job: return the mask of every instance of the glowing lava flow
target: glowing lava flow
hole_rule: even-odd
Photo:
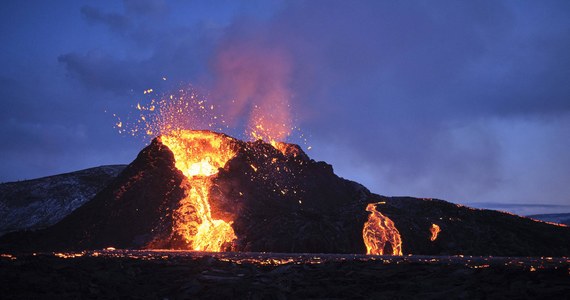
[[[435,241],[437,239],[438,235],[441,230],[439,226],[436,224],[432,224],[432,226],[430,228],[431,236],[430,240],[433,241]]]
[[[400,233],[395,226],[393,221],[376,210],[376,204],[372,203],[367,205],[366,211],[371,212],[367,221],[364,225],[363,232],[363,237],[367,250],[367,254],[378,255],[403,255],[401,248],[402,244]],[[391,247],[390,253],[385,253],[386,249],[385,248],[388,243]]]
[[[225,244],[231,243],[236,237],[230,221],[212,219],[209,198],[209,192],[212,185],[212,176],[218,173],[219,168],[223,167],[236,153],[232,146],[234,140],[228,136],[207,131],[176,130],[167,135],[163,135],[160,140],[173,152],[175,159],[175,166],[187,177],[187,181],[182,184],[186,191],[186,197],[181,201],[180,206],[174,213],[174,232],[182,237],[191,249],[202,251],[210,251],[219,252]]]

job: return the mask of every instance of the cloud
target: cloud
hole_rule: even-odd
[[[57,79],[57,72],[51,69],[44,70],[37,67],[33,76],[22,78],[18,77],[10,78],[0,77],[0,96],[3,108],[0,112],[0,139],[6,141],[0,148],[0,157],[4,166],[0,171],[0,182],[33,178],[77,170],[107,163],[122,163],[130,161],[143,144],[134,145],[126,143],[116,136],[111,126],[112,119],[105,118],[103,111],[109,99],[105,99],[62,86]]]
[[[101,10],[91,6],[83,6],[81,9],[81,13],[84,18],[89,22],[94,23],[99,23],[103,24],[107,26],[112,30],[123,34],[127,32],[132,26],[131,22],[127,16],[121,14],[115,13],[106,13],[101,11]]]
[[[196,5],[157,1],[125,1],[123,11],[113,12],[87,6],[80,12],[90,24],[104,24],[117,44],[89,51],[69,50],[57,59],[69,74],[88,88],[124,96],[130,91],[155,86],[164,75],[174,82],[190,82],[210,91],[211,100],[221,105],[237,127],[246,125],[254,107],[287,125],[286,120],[296,120],[302,129],[313,136],[311,156],[329,161],[342,176],[364,181],[373,191],[386,194],[404,194],[471,201],[476,197],[507,198],[527,201],[541,189],[523,184],[515,191],[513,182],[542,182],[539,177],[549,177],[548,172],[520,174],[520,160],[515,164],[509,160],[516,151],[527,153],[526,157],[547,166],[568,160],[569,154],[559,151],[557,157],[540,155],[552,149],[570,149],[570,143],[554,128],[565,126],[570,115],[570,84],[570,39],[569,5],[564,2],[531,3],[494,1],[458,2],[315,1],[276,2],[271,12],[257,12],[253,6],[246,12],[219,7],[212,13],[195,16],[192,12],[201,11]],[[537,138],[547,133],[559,140],[545,140],[543,152],[531,153],[519,146],[527,147]],[[521,124],[539,130],[531,137],[515,128]],[[552,200],[556,194],[568,194],[569,190],[558,184],[549,193]],[[557,170],[556,177],[570,178],[568,171]],[[515,135],[526,141],[521,143],[508,139],[508,135]]]
[[[131,12],[136,14],[145,15],[150,15],[161,16],[167,14],[169,10],[168,6],[166,1],[162,0],[126,0],[122,3],[124,3],[125,9],[127,13]]]
[[[281,141],[286,139],[292,130],[292,119],[290,109],[290,100],[292,95],[289,86],[291,79],[291,64],[288,53],[282,47],[259,39],[259,36],[244,36],[238,39],[232,37],[221,42],[214,59],[214,71],[215,85],[213,89],[213,98],[223,102],[222,110],[233,127],[240,123],[240,119],[249,119],[247,127],[253,138],[262,138],[268,141],[273,140]]]
[[[568,76],[570,52],[567,36],[570,24],[561,11],[568,11],[567,6],[554,3],[539,6],[541,14],[525,5],[505,2],[451,3],[444,5],[431,5],[425,2],[395,2],[321,3],[314,1],[292,3],[284,8],[261,33],[268,32],[271,40],[286,47],[293,55],[293,90],[295,94],[294,110],[303,111],[302,127],[313,134],[313,143],[323,148],[332,143],[340,150],[325,155],[317,149],[314,155],[344,167],[336,168],[343,176],[362,179],[373,190],[382,193],[439,197],[459,201],[485,197],[513,201],[569,201],[563,197],[551,196],[531,199],[528,195],[537,193],[532,186],[521,187],[519,192],[509,187],[515,181],[540,181],[539,175],[529,173],[513,176],[514,166],[507,164],[505,156],[525,149],[512,149],[516,145],[504,142],[503,135],[494,126],[496,118],[502,120],[500,127],[511,134],[525,135],[509,128],[521,122],[546,130],[539,125],[544,119],[568,118],[570,111]],[[550,166],[550,160],[564,161],[566,157],[546,158],[537,153],[528,157]],[[533,28],[520,31],[533,18]],[[569,172],[560,172],[556,177],[569,178]],[[563,195],[565,189],[557,185],[556,193]],[[561,126],[561,122],[554,122],[548,126]],[[559,141],[568,149],[568,142]],[[549,26],[556,22],[555,31]]]
[[[145,85],[149,81],[145,72],[141,72],[145,67],[141,65],[127,60],[120,60],[113,57],[100,51],[92,51],[84,55],[73,53],[65,54],[58,57],[58,61],[66,66],[67,71],[78,77],[79,80],[89,86],[115,92],[121,94],[125,94],[132,89],[142,90]]]
[[[525,216],[536,214],[556,214],[562,212],[570,212],[570,205],[560,205],[538,204],[523,204],[501,203],[479,202],[473,203],[467,203],[468,206],[481,209],[489,209],[502,211],[506,211],[520,215]]]

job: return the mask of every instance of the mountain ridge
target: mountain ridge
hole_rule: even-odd
[[[546,222],[549,222],[562,224],[570,226],[570,213],[560,213],[556,214],[538,214],[526,216],[529,218]]]
[[[374,204],[378,212],[392,220],[401,235],[403,254],[449,255],[538,256],[568,256],[570,252],[570,229],[496,211],[474,209],[440,200],[405,197],[388,197],[374,194],[362,185],[336,176],[331,165],[310,159],[297,145],[286,145],[283,152],[268,143],[232,140],[236,153],[214,176],[210,190],[212,218],[232,221],[237,239],[225,247],[224,251],[280,252],[366,253],[362,232],[364,224],[370,216],[366,205]],[[67,250],[98,249],[108,247],[139,249],[157,248],[186,249],[184,239],[173,231],[177,212],[187,193],[184,189],[186,177],[177,169],[172,151],[157,138],[140,152],[136,159],[123,170],[121,174],[91,200],[53,226],[41,231],[9,234],[0,239],[0,248],[26,250],[34,249]],[[437,227],[439,231],[434,235],[432,229]]]

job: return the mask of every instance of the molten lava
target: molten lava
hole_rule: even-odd
[[[175,160],[175,165],[188,179],[181,184],[186,191],[186,197],[180,202],[180,206],[174,213],[174,225],[173,232],[181,237],[190,249],[202,251],[211,251],[218,252],[222,250],[223,246],[227,245],[236,239],[231,220],[218,220],[212,218],[209,197],[213,177],[229,160],[235,156],[236,152],[233,146],[234,140],[228,136],[207,131],[177,130],[161,137],[161,142],[173,152]]]
[[[437,238],[440,231],[441,231],[439,226],[436,224],[432,224],[432,226],[430,228],[431,236],[430,240],[433,241],[435,241]]]
[[[378,255],[403,255],[401,248],[402,244],[400,233],[395,226],[393,221],[376,210],[376,204],[372,203],[367,205],[367,211],[371,212],[367,221],[364,225],[363,232],[363,237],[367,250],[367,254]],[[385,247],[390,245],[390,248]]]

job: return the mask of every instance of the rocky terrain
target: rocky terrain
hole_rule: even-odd
[[[401,236],[403,254],[526,256],[570,256],[570,229],[496,211],[473,209],[439,200],[381,196],[372,193],[360,184],[340,178],[334,174],[332,166],[312,160],[297,146],[285,144],[285,151],[280,151],[267,143],[232,140],[231,144],[236,153],[213,178],[210,190],[212,218],[231,220],[237,238],[222,250],[230,251],[339,253],[367,253],[361,231],[370,213],[365,209],[369,203],[376,203],[377,210],[393,221]],[[176,168],[172,151],[157,138],[113,181],[92,199],[58,223],[45,230],[10,234],[0,239],[0,250],[80,250],[112,247],[130,249],[152,248],[184,249],[184,244],[173,228],[175,211],[181,207],[182,200],[187,193],[184,189],[185,176]],[[435,239],[431,230],[436,224],[440,231]]]
[[[557,259],[457,257],[433,257],[417,256],[407,257],[336,255],[298,255],[245,253],[241,254],[221,253],[109,251],[78,252],[13,256],[4,254],[0,258],[0,294],[7,299],[75,299],[79,298],[162,299],[488,299],[566,299],[570,292],[570,261]]]
[[[126,165],[104,166],[58,175],[23,181],[4,183],[0,184],[0,236],[9,232],[27,229],[32,230],[43,228],[53,225],[92,198],[105,187],[124,169]]]

